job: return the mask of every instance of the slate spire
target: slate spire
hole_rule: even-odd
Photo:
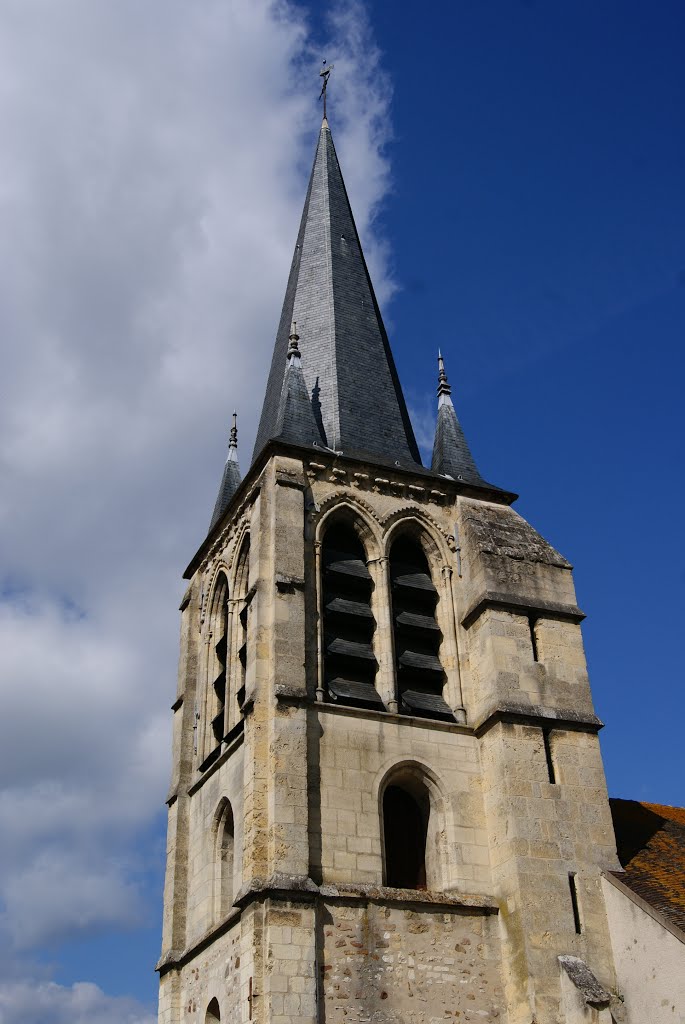
[[[283,428],[279,421],[291,322],[296,319],[307,346],[302,368],[304,386],[320,428],[321,443],[347,454],[369,455],[391,463],[420,466],[420,458],[383,322],[363,255],[329,127],[326,119],[322,124],[282,310],[253,457]]]
[[[222,516],[229,504],[241,481],[241,476],[238,462],[237,439],[237,414],[234,410],[228,446],[228,453],[218,494],[209,527],[210,531]]]
[[[296,322],[293,321],[288,340],[287,359],[274,429],[273,437],[294,443],[307,445],[322,444],[322,435],[316,419],[303,372]]]
[[[431,466],[434,472],[471,483],[484,484],[471,453],[455,411],[451,396],[451,388],[449,384],[441,352],[438,352],[438,414]]]

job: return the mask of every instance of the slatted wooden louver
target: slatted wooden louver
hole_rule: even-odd
[[[366,564],[366,556],[363,546],[352,529],[346,526],[338,526],[329,530],[324,540],[322,551],[322,562],[324,671],[326,685],[330,699],[349,705],[373,706],[382,709],[383,705],[375,686],[377,666],[372,644],[375,622],[371,606],[372,580]]]
[[[209,723],[209,729],[205,739],[205,756],[198,770],[203,771],[211,765],[219,755],[225,730],[225,713],[227,682],[228,638],[228,585],[225,576],[220,575],[215,586],[211,603],[211,640],[206,712]]]
[[[243,602],[238,615],[238,631],[237,650],[240,669],[236,683],[236,699],[238,708],[242,711],[246,693],[246,680],[248,653],[248,604]],[[250,539],[248,534],[244,539],[240,553],[238,568],[236,574],[236,596],[239,601],[246,602],[248,597],[249,589],[249,573]]]
[[[402,713],[453,719],[452,711],[442,695],[445,676],[439,656],[442,635],[435,616],[438,594],[431,578],[428,562],[420,545],[411,539],[401,538],[393,544],[390,554],[390,569],[398,696]]]
[[[217,674],[213,681],[213,686],[215,694],[214,710],[217,712],[211,722],[212,731],[216,744],[221,744],[225,730],[224,726],[226,695],[227,669],[227,644],[228,622],[227,591],[222,587],[221,606],[217,613],[218,631],[218,639],[215,645],[216,663]]]

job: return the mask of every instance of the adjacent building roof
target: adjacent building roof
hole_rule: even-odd
[[[421,465],[421,461],[387,337],[358,236],[328,123],[323,119],[281,315],[253,457],[253,461],[269,440],[280,435],[279,416],[291,324],[295,319],[302,341],[304,382],[324,445],[351,455],[375,455],[392,464]],[[288,439],[311,444],[308,425],[303,436]]]
[[[621,799],[611,799],[610,803],[616,836],[618,857],[625,872],[617,875],[621,882],[679,929],[685,933],[685,808],[681,808]]]

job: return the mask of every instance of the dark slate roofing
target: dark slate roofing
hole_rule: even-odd
[[[227,508],[241,481],[241,476],[238,462],[237,445],[237,417],[234,411],[227,457],[218,494],[209,527],[209,532],[219,520]]]
[[[611,799],[610,803],[616,836],[618,857],[625,873],[615,874],[619,880],[681,931],[685,931],[685,809],[629,800]]]
[[[278,434],[278,421],[291,321],[296,320],[303,339],[304,355],[302,372],[316,418],[321,422],[323,442],[333,449],[377,456],[392,464],[420,465],[420,458],[382,319],[365,262],[327,120],[323,120],[283,306],[254,452],[253,462],[269,440]]]
[[[431,465],[432,471],[460,480],[476,484],[484,483],[473,458],[457,416],[451,397],[451,388],[448,382],[444,367],[444,361],[439,354],[438,414]]]
[[[323,439],[319,425],[316,420],[310,397],[308,393],[302,368],[302,362],[298,346],[299,338],[293,322],[292,332],[289,337],[289,344],[288,356],[276,418],[273,437],[297,444],[323,444]]]

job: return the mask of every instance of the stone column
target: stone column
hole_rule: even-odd
[[[466,713],[463,703],[463,697],[458,645],[457,626],[455,611],[455,597],[453,587],[453,568],[449,565],[444,565],[441,570],[442,591],[441,598],[445,602],[447,634],[445,638],[449,657],[448,684],[449,701],[457,721],[462,724],[466,724]]]
[[[374,585],[374,591],[372,597],[372,607],[376,621],[376,631],[374,641],[374,650],[379,664],[376,685],[381,698],[389,711],[397,713],[398,709],[397,692],[395,678],[395,666],[391,595],[388,578],[388,556],[382,556],[367,563]]]

